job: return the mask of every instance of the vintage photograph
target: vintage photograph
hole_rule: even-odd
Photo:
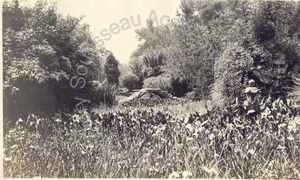
[[[2,125],[0,130],[2,137],[2,178],[169,178],[226,179],[300,179],[300,1],[182,0],[2,0],[2,7],[2,112]]]

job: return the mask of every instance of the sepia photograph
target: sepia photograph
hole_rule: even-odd
[[[300,179],[300,1],[286,0],[279,1],[241,0],[2,0],[1,27],[1,106],[0,147],[1,151],[0,178],[114,178],[229,179]]]

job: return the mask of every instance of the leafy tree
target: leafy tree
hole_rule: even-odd
[[[145,55],[142,57],[143,61],[143,65],[142,69],[143,77],[146,78],[154,76],[157,76],[161,74],[162,73],[162,69],[163,61],[165,61],[165,56],[161,53],[157,55],[151,54],[150,53],[147,55]]]
[[[137,88],[142,88],[144,77],[143,69],[144,65],[142,60],[136,57],[135,57],[131,59],[129,63],[132,73],[136,75],[138,78],[138,83],[136,85]]]
[[[156,27],[149,20],[147,28],[142,28],[136,32],[140,40],[144,41],[133,54],[132,57],[136,57],[131,61],[135,61],[135,65],[140,65],[132,69],[145,78],[156,76],[165,73],[177,79],[186,79],[188,83],[186,89],[201,89],[201,96],[208,95],[210,91],[207,87],[213,83],[213,60],[209,58],[210,50],[203,34],[200,34],[206,30],[200,27],[199,29],[196,27],[199,22],[197,21],[193,22],[194,16],[194,12],[192,4],[183,2],[181,8],[183,12],[178,14],[181,22],[173,22],[169,25]]]
[[[135,31],[137,35],[139,41],[142,42],[142,43],[138,45],[138,49],[133,52],[131,56],[131,58],[137,57],[141,57],[153,54],[159,54],[161,47],[165,44],[169,42],[163,37],[165,36],[163,31],[164,27],[154,27],[153,22],[152,20],[147,20],[147,27],[145,28],[138,29]]]
[[[160,75],[163,71],[162,67],[166,59],[166,57],[162,51],[161,52],[162,46],[164,43],[165,45],[165,40],[163,32],[163,27],[154,27],[153,25],[153,21],[151,20],[147,20],[147,27],[136,30],[136,33],[138,37],[139,41],[143,41],[143,43],[139,45],[138,49],[132,53],[131,58],[131,64],[132,72],[138,76],[140,80],[140,84],[142,85],[142,81],[146,78]]]
[[[3,29],[11,28],[13,30],[19,31],[21,28],[24,24],[25,23],[24,12],[20,9],[18,0],[15,0],[13,5],[8,5],[10,4],[6,1],[3,2]]]
[[[3,54],[4,116],[10,119],[15,119],[20,117],[24,118],[30,113],[34,113],[46,116],[53,112],[60,110],[65,111],[73,110],[80,102],[78,98],[89,100],[90,104],[86,103],[81,105],[89,106],[95,104],[98,99],[94,98],[95,89],[92,84],[92,80],[98,80],[100,72],[100,55],[89,35],[88,25],[80,25],[80,19],[72,17],[62,18],[56,11],[56,7],[47,5],[42,1],[38,1],[33,8],[22,8],[18,6],[18,0],[11,4],[6,2],[3,5],[3,16],[4,20],[3,33]],[[6,21],[7,17],[11,21]]]
[[[246,41],[251,39],[251,32],[253,28],[253,15],[255,11],[255,6],[250,6],[248,2],[238,2],[232,1],[222,4],[221,12],[217,18],[208,22],[208,26],[214,29],[213,34],[217,34],[216,38],[220,37],[220,40],[214,40],[219,47],[219,56],[214,65],[215,80],[212,93],[213,101],[221,104],[218,105],[224,106],[224,103],[229,104],[233,102],[236,97],[242,97],[243,95],[242,90],[244,89],[248,79],[247,73],[252,68],[254,54],[259,54],[262,50],[252,42]]]
[[[138,77],[136,75],[132,74],[129,74],[123,77],[121,83],[122,81],[122,85],[130,91],[132,91],[137,83],[138,83]]]
[[[215,64],[215,70],[216,78],[214,86],[215,91],[218,91],[219,97],[228,97],[232,102],[236,96],[243,98],[244,94],[242,92],[246,85],[248,79],[254,79],[264,96],[270,95],[274,98],[280,97],[285,99],[289,87],[293,86],[292,79],[293,74],[299,72],[299,44],[297,39],[299,32],[299,28],[295,28],[295,23],[297,27],[296,17],[299,16],[299,2],[236,2],[232,1],[223,4],[223,9],[231,9],[231,11],[224,11],[216,21],[222,21],[228,28],[228,34],[224,41],[227,45],[222,51],[221,56]],[[213,23],[219,26],[221,31],[226,31],[217,23]],[[216,98],[214,101],[218,101]]]
[[[187,89],[192,89],[195,91],[200,91],[199,96],[207,100],[210,92],[210,87],[213,82],[214,74],[213,67],[215,58],[214,54],[213,43],[211,46],[210,42],[212,41],[208,33],[208,28],[200,21],[201,19],[195,8],[195,3],[191,1],[182,1],[180,8],[182,10],[177,14],[181,21],[174,24],[175,25],[172,26],[176,28],[167,28],[166,37],[170,43],[166,46],[165,50],[167,59],[165,68],[167,73],[171,74],[175,79],[183,79],[188,80]]]
[[[118,66],[118,68],[120,71],[120,77],[123,77],[131,72],[131,69],[129,65],[128,64],[124,64],[120,63]]]
[[[300,70],[300,51],[299,39],[300,35],[299,22],[297,18],[300,14],[300,2],[260,2],[258,8],[258,12],[255,18],[254,27],[254,41],[262,47],[264,53],[255,58],[254,69],[251,73],[252,77],[257,80],[258,84],[262,87],[263,93],[267,94],[270,93],[274,98],[281,97],[285,98],[287,95],[287,87],[293,86],[292,76]]]
[[[274,97],[285,97],[287,93],[287,87],[293,86],[292,75],[299,71],[299,23],[296,17],[299,17],[299,2],[268,2],[228,1],[224,2],[214,1],[188,0],[190,1],[182,1],[177,15],[181,21],[175,23],[171,21],[169,26],[154,27],[152,22],[148,22],[147,28],[142,28],[137,31],[138,36],[143,42],[133,54],[134,60],[136,63],[136,74],[141,74],[145,77],[155,75],[154,70],[146,65],[152,54],[157,55],[161,53],[165,57],[159,71],[172,75],[175,79],[180,78],[189,80],[187,85],[199,94],[202,98],[208,98],[211,90],[213,95],[222,97],[233,101],[237,97],[243,97],[242,90],[246,87],[246,82],[250,79],[255,79],[264,96],[268,94]]]
[[[111,54],[110,53],[106,59],[106,62],[104,66],[104,72],[106,76],[106,78],[108,82],[108,83],[113,84],[114,84],[118,85],[119,83],[119,79],[118,79],[120,75],[120,72],[118,68],[118,62],[115,58],[112,53]]]

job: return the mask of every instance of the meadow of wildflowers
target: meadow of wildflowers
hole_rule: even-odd
[[[29,177],[100,178],[110,177],[135,178],[253,178],[300,178],[299,144],[300,140],[299,134],[300,118],[297,107],[284,105],[281,101],[276,101],[254,120],[250,120],[245,117],[238,116],[233,113],[229,113],[226,109],[222,112],[211,110],[203,114],[197,112],[175,113],[168,110],[148,107],[144,108],[130,108],[100,113],[93,113],[71,114],[64,117],[58,116],[51,119],[41,118],[31,115],[26,119],[19,119],[14,129],[5,134],[4,143],[4,177]]]

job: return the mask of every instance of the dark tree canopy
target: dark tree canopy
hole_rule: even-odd
[[[175,79],[184,79],[188,80],[187,86],[205,99],[209,96],[216,97],[225,97],[233,100],[237,97],[243,97],[243,91],[249,79],[254,79],[261,90],[262,95],[271,96],[275,98],[287,96],[289,87],[293,86],[292,76],[299,73],[300,54],[299,37],[299,22],[297,18],[300,14],[300,3],[289,1],[221,1],[213,1],[190,0],[186,1],[182,1],[179,9],[177,13],[178,21],[170,21],[167,25],[155,27],[149,20],[146,28],[142,28],[136,31],[138,38],[142,42],[137,49],[132,55],[131,62],[132,71],[142,80],[153,76],[156,77],[162,73],[170,75]],[[159,59],[160,54],[164,57],[161,62]],[[219,102],[218,98],[214,100]]]
[[[93,80],[99,80],[101,74],[100,57],[100,53],[91,39],[88,25],[81,24],[79,19],[70,16],[64,18],[56,12],[56,7],[47,5],[44,1],[37,1],[33,8],[18,7],[18,0],[13,3],[4,2],[3,7],[3,16],[4,20],[3,29],[3,52],[4,116],[14,118],[21,117],[25,117],[30,113],[49,115],[50,112],[70,110],[74,109],[81,102],[75,98],[89,99],[90,104],[84,103],[88,106],[98,101],[94,96],[96,90],[93,86]]]
[[[120,75],[120,72],[118,68],[118,64],[119,64],[117,60],[115,58],[112,53],[111,54],[110,53],[106,59],[106,61],[104,67],[104,72],[106,76],[107,82],[111,84],[114,84],[118,85],[119,83],[119,79],[118,79]]]
[[[122,78],[122,85],[130,91],[132,91],[135,87],[137,85],[138,81],[139,80],[137,76],[133,74],[129,74],[125,76]]]

